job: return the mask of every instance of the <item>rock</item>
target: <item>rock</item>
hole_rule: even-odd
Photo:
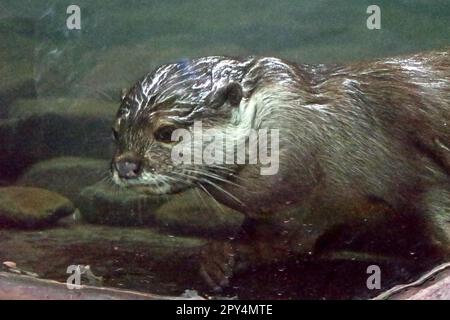
[[[128,189],[120,188],[106,182],[100,182],[92,186],[83,189],[76,204],[80,211],[82,219],[87,222],[99,224],[126,226],[131,226],[154,225],[153,218],[155,210],[166,201],[167,197],[155,196],[149,196],[137,193]]]
[[[85,188],[96,183],[109,174],[109,161],[105,160],[88,158],[68,157],[59,157],[37,163],[30,167],[19,179],[16,184],[23,186],[39,187],[59,193],[64,196],[75,202],[78,198],[81,191]]]
[[[116,113],[119,106],[119,102],[93,99],[82,99],[60,98],[42,98],[38,99],[20,99],[15,102],[8,114],[8,118],[20,118],[25,119],[33,116],[37,116],[45,114],[52,114],[72,118],[100,118],[112,121]]]
[[[15,136],[15,130],[18,124],[18,120],[0,120],[0,135],[2,138],[0,145],[0,180],[2,180],[2,184],[8,184],[8,181],[14,178],[21,169],[25,167],[27,161],[23,155],[22,157],[21,150],[18,150],[14,144]]]
[[[15,99],[27,97],[28,98],[36,96],[34,81],[30,79],[25,79],[20,82],[13,83],[6,87],[0,88],[0,118],[6,118],[9,111],[11,107],[10,105]]]
[[[14,180],[26,167],[36,162],[58,156],[76,156],[109,159],[114,149],[110,137],[110,129],[117,107],[115,103],[93,100],[45,99],[41,100],[19,100],[14,103],[10,113],[11,119],[0,121],[0,133],[2,137],[2,144],[0,144],[0,179]]]
[[[11,261],[4,261],[3,264],[5,266],[8,268],[16,268],[17,266],[15,262]]]
[[[239,228],[243,221],[244,216],[238,212],[221,205],[213,200],[209,195],[202,194],[200,190],[191,189],[178,195],[173,196],[170,201],[158,208],[155,213],[155,221],[157,225],[167,230],[176,234],[183,234],[213,237],[224,237],[232,235]]]
[[[56,193],[43,189],[38,188],[16,187],[2,187],[0,190],[0,227],[35,228],[46,226],[55,223],[57,220],[74,212],[75,208],[70,200]]]
[[[89,265],[96,276],[103,277],[103,286],[178,296],[189,289],[198,291],[202,297],[207,289],[198,271],[199,265],[198,254],[207,241],[200,238],[162,234],[151,228],[128,228],[84,224],[40,230],[1,230],[0,235],[0,250],[3,261],[14,261],[18,270],[36,273],[40,277],[65,282],[68,278],[67,268],[71,265]],[[407,264],[401,264],[384,261],[360,261],[349,259],[309,261],[305,262],[294,259],[289,264],[283,263],[253,269],[234,275],[227,296],[243,299],[368,299],[391,287],[395,284],[408,282],[423,271],[414,260]],[[368,265],[378,264],[382,272],[381,290],[368,290],[366,286]]]
[[[28,97],[36,97],[36,92],[34,78],[34,53],[36,41],[26,37],[24,34],[33,34],[35,30],[35,22],[32,18],[16,17],[11,18],[4,18],[0,19],[0,37],[2,40],[0,44],[0,59],[2,63],[0,70],[0,79],[2,79],[0,87],[0,119],[5,118],[12,102],[17,98]]]
[[[243,221],[243,215],[237,212],[218,204],[211,197],[201,194],[200,196],[197,190],[189,190],[179,194],[162,196],[152,196],[140,194],[130,190],[117,187],[104,182],[100,182],[83,190],[80,195],[79,199],[75,202],[80,211],[82,219],[87,222],[100,224],[128,226],[155,226],[174,234],[183,235],[193,235],[213,237],[225,237],[233,234]]]
[[[11,230],[5,230],[0,233],[0,251],[5,260],[14,261],[19,269],[37,273],[40,277],[65,282],[69,276],[66,269],[71,265],[89,265],[95,275],[103,278],[103,285],[109,287],[123,288],[161,294],[180,295],[187,288],[202,288],[202,281],[198,272],[197,256],[205,241],[197,238],[171,236],[159,233],[154,229],[128,228],[83,224],[66,227],[57,227],[38,231],[32,230],[23,231]]]

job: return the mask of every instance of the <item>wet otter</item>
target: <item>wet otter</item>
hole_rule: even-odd
[[[450,59],[448,50],[346,65],[299,65],[275,58],[250,58],[206,57],[161,66],[136,83],[123,97],[113,129],[117,150],[112,163],[113,180],[118,184],[144,192],[160,194],[177,192],[189,187],[200,187],[220,202],[244,213],[249,218],[243,228],[264,234],[274,244],[278,240],[269,235],[270,223],[258,230],[255,223],[288,206],[301,205],[310,208],[307,215],[298,217],[295,234],[285,241],[298,252],[311,254],[319,237],[335,226],[386,218],[361,209],[372,203],[382,203],[392,212],[421,218],[429,235],[446,250],[450,247]],[[261,165],[211,164],[174,165],[171,160],[171,151],[177,143],[170,138],[177,127],[191,130],[195,120],[201,120],[205,129],[246,131],[251,128],[279,128],[279,171],[273,175],[260,175]],[[203,273],[211,285],[225,285],[230,271],[213,263],[204,263]],[[231,262],[225,257],[233,251],[229,246],[223,250],[223,265]]]

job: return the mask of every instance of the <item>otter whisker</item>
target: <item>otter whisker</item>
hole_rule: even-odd
[[[214,179],[237,187],[242,188],[242,186],[238,184],[228,180],[220,176],[210,172],[194,170],[188,169],[189,172],[200,175],[201,176]]]
[[[208,196],[212,198],[214,203],[220,212],[224,213],[224,209],[222,207],[212,195],[202,186],[199,187],[208,195]],[[215,210],[214,208],[210,208],[212,207],[206,202],[199,189],[196,188],[195,190],[196,190],[195,194],[196,194],[198,198],[200,198],[206,209],[211,210],[209,209]]]
[[[175,172],[171,172],[171,174],[175,174],[180,176],[184,178],[191,179],[195,181],[197,178],[198,177],[192,176],[181,172],[177,172],[173,171]],[[178,181],[184,183],[187,181],[179,179],[181,180]]]
[[[79,87],[86,89],[92,93],[96,94],[104,98],[106,98],[107,101],[111,101],[116,102],[117,100],[118,99],[114,97],[109,94],[104,90],[98,89],[92,89],[92,87],[91,86],[83,85],[79,85]]]
[[[214,172],[218,172],[221,171],[220,173],[227,175],[231,175],[234,179],[242,180],[246,180],[241,177],[238,176],[236,172],[232,169],[229,168],[216,165],[217,166],[211,165],[209,166],[214,170]],[[213,169],[218,169],[216,170]]]
[[[168,176],[169,175],[165,175],[161,178],[164,180],[171,180],[177,182],[182,182],[181,180],[174,177]]]
[[[213,196],[201,183],[200,181],[197,185],[208,195],[212,198],[214,202],[217,206],[220,212],[224,213],[224,211],[220,204]]]
[[[118,187],[114,182],[112,179],[110,174],[108,173],[110,172],[104,172],[100,178],[99,181],[101,183],[105,183],[109,186],[116,188]]]
[[[205,182],[216,188],[219,191],[223,193],[231,198],[241,204],[243,204],[243,202],[238,198],[234,195],[224,189],[218,185],[207,179],[201,179],[202,182]]]
[[[211,164],[213,165],[209,165],[209,167],[214,168],[220,169],[220,170],[232,172],[234,173],[234,170],[233,169],[222,166],[215,164],[217,165]]]
[[[197,186],[198,186],[214,200],[217,205],[219,209],[219,210],[223,212],[223,209],[217,201],[211,194],[202,184],[202,182],[204,182],[208,183],[217,189],[230,197],[236,201],[242,204],[242,202],[236,197],[230,193],[220,187],[207,179],[201,179],[195,176],[192,176],[184,173],[178,172],[171,172],[174,174],[180,175],[180,176],[192,179]],[[200,173],[202,172],[198,172],[196,173]]]

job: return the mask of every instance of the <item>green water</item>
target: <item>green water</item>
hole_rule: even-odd
[[[240,214],[234,213],[233,219],[222,218],[220,210],[210,217],[205,211],[218,211],[215,203],[203,203],[198,198],[168,199],[169,205],[161,210],[159,202],[143,209],[139,205],[140,201],[116,194],[104,196],[106,202],[98,203],[103,191],[85,189],[105,177],[113,148],[109,138],[111,124],[118,105],[120,91],[160,64],[206,55],[250,55],[275,56],[301,63],[334,63],[349,62],[443,48],[450,46],[450,0],[379,0],[375,3],[381,7],[381,30],[368,30],[366,8],[374,1],[357,0],[227,1],[206,0],[192,1],[50,1],[0,0],[0,186],[17,185],[36,186],[63,194],[73,202],[82,218],[73,222],[36,230],[11,229],[0,224],[0,261],[12,260],[25,269],[36,272],[43,277],[64,281],[67,264],[90,264],[96,274],[104,277],[106,285],[156,293],[178,295],[186,289],[207,290],[196,273],[195,256],[206,239],[218,234],[223,237],[238,224]],[[308,278],[293,285],[291,281],[302,277],[286,276],[284,270],[266,277],[268,271],[250,271],[237,278],[227,295],[245,297],[306,298],[363,298],[377,294],[363,289],[364,269],[369,262],[340,259],[336,261],[291,267]],[[395,268],[387,261],[390,277],[383,287],[413,278],[417,270],[414,263]],[[81,8],[81,30],[68,30],[66,9],[72,3]],[[350,267],[358,276],[352,278],[342,277]],[[260,285],[268,277],[278,286]],[[217,223],[201,223],[215,219]],[[195,220],[196,213],[203,221]]]
[[[66,25],[66,9],[71,1],[2,1],[1,3],[2,59],[2,80],[17,81],[23,77],[33,77],[40,96],[58,95],[69,96],[91,95],[102,97],[102,93],[113,95],[159,64],[190,57],[209,55],[273,55],[299,62],[317,63],[351,61],[445,47],[449,42],[449,26],[450,4],[447,0],[377,1],[382,10],[381,30],[370,30],[366,28],[366,10],[371,1],[279,1],[275,4],[271,1],[103,1],[77,1],[81,11],[81,30],[67,30]]]

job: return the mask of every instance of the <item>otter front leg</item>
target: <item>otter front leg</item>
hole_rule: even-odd
[[[235,263],[235,250],[232,241],[210,241],[202,250],[200,256],[200,275],[209,287],[215,292],[220,292],[225,287],[229,286],[229,281],[233,274],[233,270]]]
[[[222,288],[228,286],[231,278],[234,274],[256,267],[274,263],[286,261],[295,254],[296,256],[300,251],[305,252],[311,252],[316,241],[315,232],[309,232],[310,225],[304,224],[305,227],[299,232],[297,225],[294,229],[292,225],[278,219],[255,219],[247,218],[238,233],[232,240],[224,242],[215,241],[208,243],[202,251],[201,256],[200,271],[201,275],[208,285],[216,292],[220,292]],[[294,247],[300,243],[301,247]]]
[[[432,240],[439,246],[442,251],[442,255],[447,259],[450,259],[450,184],[445,184],[428,190],[422,197],[421,206],[420,210],[425,214],[425,218],[431,231]]]

